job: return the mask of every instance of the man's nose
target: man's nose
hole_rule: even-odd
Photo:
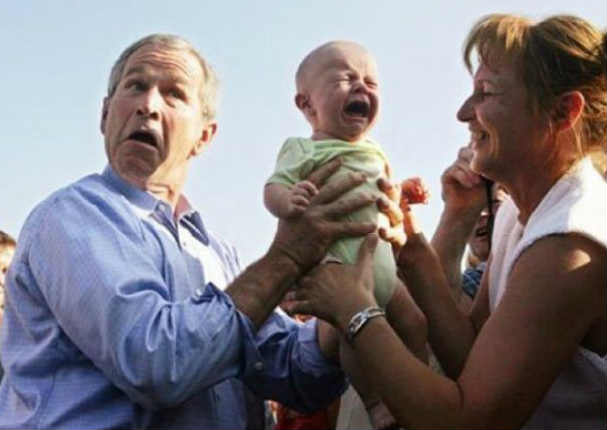
[[[162,102],[162,97],[157,88],[151,87],[144,93],[141,96],[138,103],[137,112],[138,115],[148,117],[151,119],[159,119],[160,106]]]

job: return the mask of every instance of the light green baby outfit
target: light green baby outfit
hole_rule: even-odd
[[[266,183],[279,183],[290,187],[306,178],[316,168],[339,156],[342,162],[340,168],[328,181],[335,181],[341,176],[350,172],[364,172],[367,176],[367,181],[345,195],[365,191],[370,192],[379,196],[380,192],[376,184],[378,178],[383,177],[387,178],[389,170],[387,157],[376,142],[368,139],[353,143],[335,139],[321,140],[315,141],[308,138],[288,138],[279,152],[274,173]],[[380,240],[375,251],[374,260],[375,297],[380,307],[385,307],[391,296],[398,282],[395,263],[390,243]],[[343,263],[351,264],[356,262],[358,250],[364,238],[347,238],[337,241],[329,250],[329,255],[336,258]],[[358,222],[375,222],[379,226],[389,226],[389,220],[373,204],[346,216],[345,219]]]

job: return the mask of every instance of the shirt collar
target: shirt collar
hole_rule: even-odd
[[[110,186],[126,198],[129,202],[135,206],[140,214],[146,216],[151,216],[163,224],[173,225],[173,210],[169,204],[157,198],[151,194],[132,185],[119,176],[108,163],[103,172],[102,176]],[[178,222],[182,223],[195,237],[206,245],[209,245],[209,238],[199,213],[193,209],[185,195],[181,195],[178,202],[177,209],[179,214],[178,218]]]
[[[169,205],[163,202],[147,192],[138,188],[121,178],[112,168],[108,163],[103,172],[102,176],[112,188],[113,188],[127,199],[131,203],[148,214],[155,211],[158,206],[164,203],[170,209]]]
[[[195,210],[191,206],[188,199],[182,194],[179,198],[177,205],[178,219],[195,237],[206,245],[209,245],[209,238],[200,214]]]

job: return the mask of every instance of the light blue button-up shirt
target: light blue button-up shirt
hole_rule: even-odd
[[[101,175],[90,175],[50,196],[30,213],[19,238],[18,247],[7,277],[6,308],[0,334],[0,347],[5,376],[0,386],[0,428],[244,428],[253,425],[251,392],[262,398],[273,398],[304,411],[323,407],[345,389],[344,373],[324,360],[318,348],[314,321],[304,326],[275,311],[256,334],[249,319],[238,311],[222,289],[240,272],[236,251],[205,229],[198,211],[186,210],[175,222],[169,205],[121,180],[108,166]]]

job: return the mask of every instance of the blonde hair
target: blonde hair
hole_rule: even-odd
[[[557,15],[536,23],[522,17],[502,14],[493,14],[481,18],[472,28],[464,44],[463,57],[469,72],[473,70],[471,58],[473,50],[477,53],[479,61],[485,64],[497,63],[503,59],[513,62],[517,66],[529,95],[530,106],[534,112],[548,114],[555,106],[559,96],[570,91],[578,91],[584,96],[585,104],[578,127],[574,130],[580,155],[590,155],[599,170],[605,171],[606,163],[607,117],[607,61],[606,56],[607,35],[583,19],[568,15]]]
[[[216,112],[218,81],[217,77],[213,69],[200,54],[192,44],[185,39],[179,36],[167,34],[151,34],[133,43],[124,50],[114,64],[111,70],[108,85],[108,99],[112,97],[115,92],[124,72],[124,69],[128,60],[133,53],[143,46],[153,44],[158,45],[167,49],[187,52],[191,54],[198,60],[203,72],[203,84],[200,90],[200,95],[204,119],[211,120],[215,118]]]

